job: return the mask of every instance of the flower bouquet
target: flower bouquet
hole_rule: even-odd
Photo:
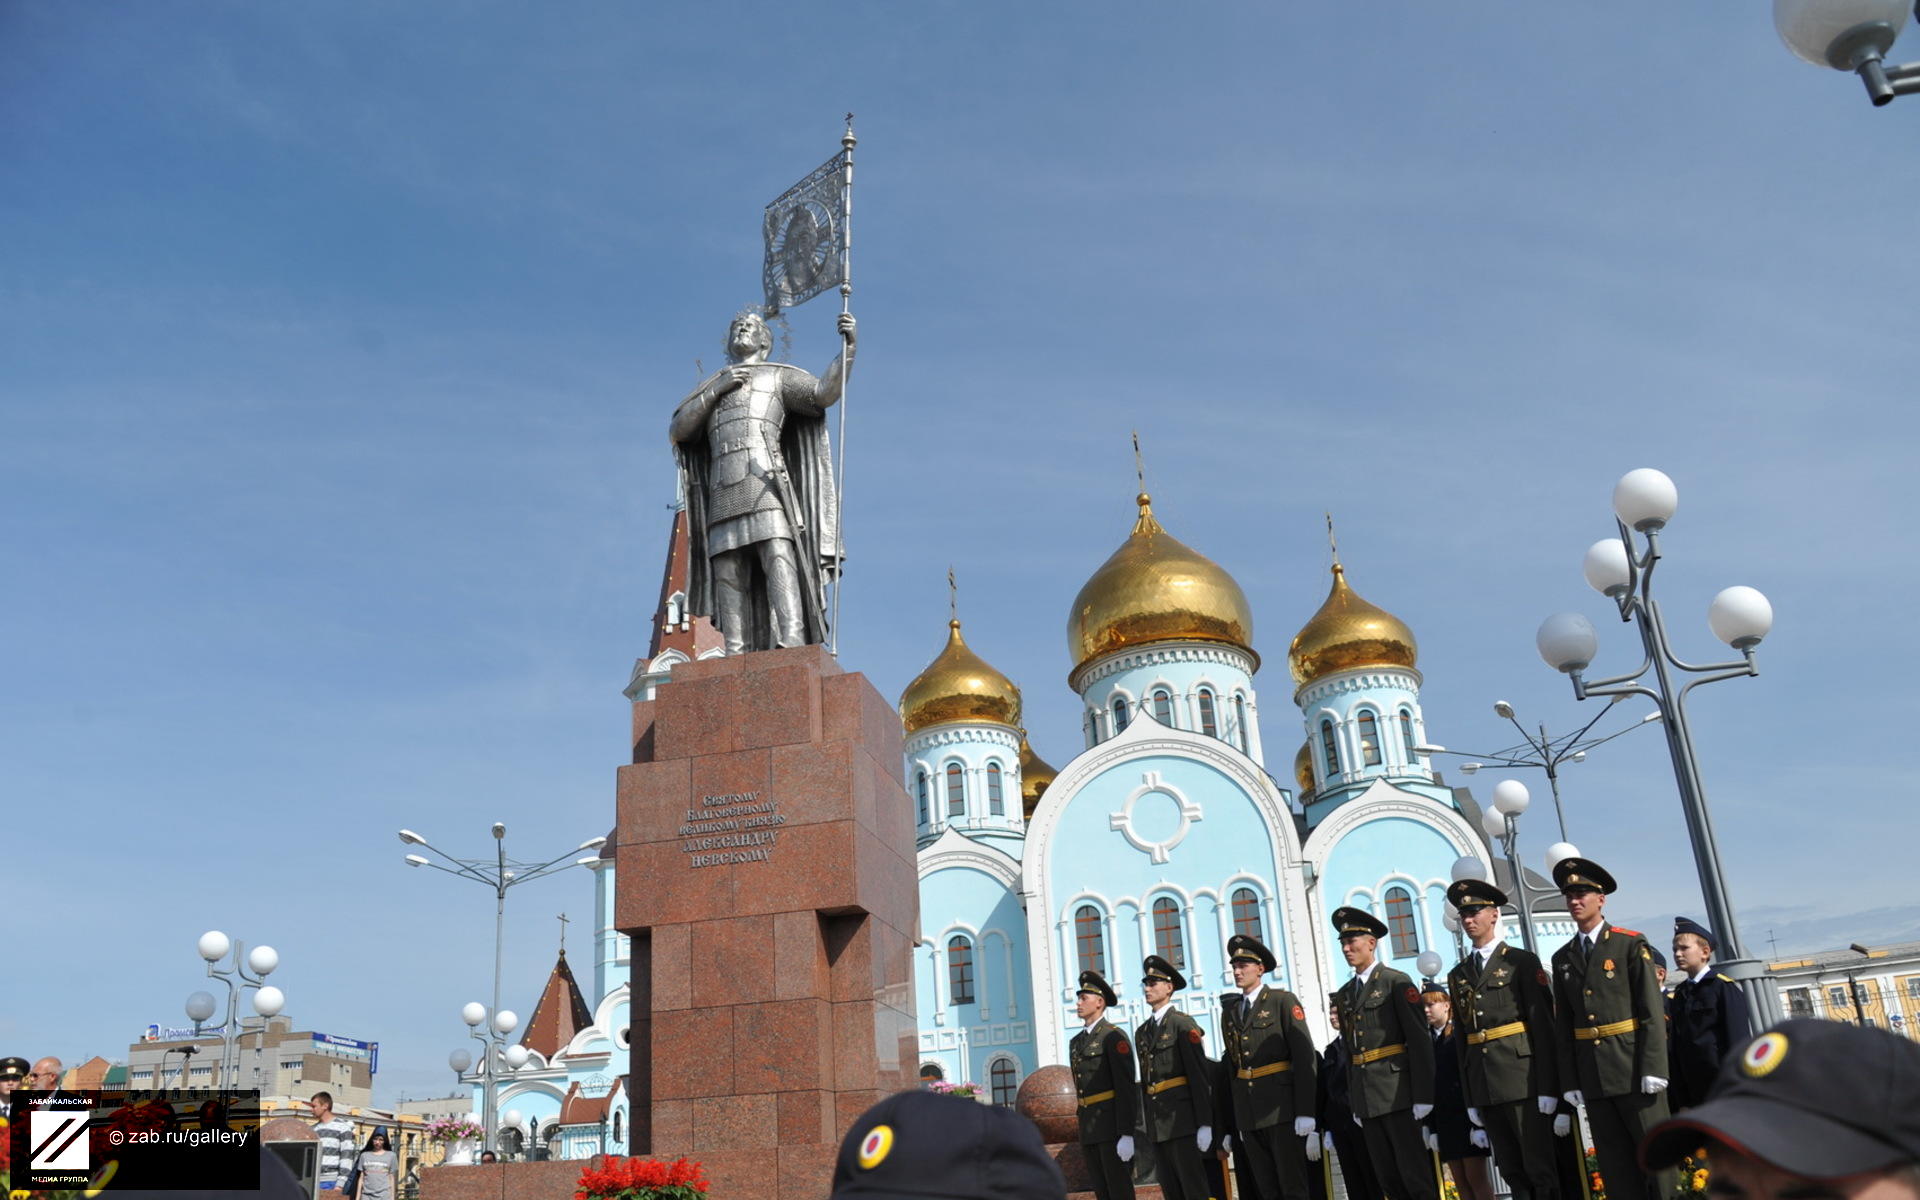
[[[967,1099],[980,1100],[982,1093],[978,1084],[971,1082],[954,1083],[943,1080],[934,1080],[928,1086],[929,1090],[936,1093],[953,1095]]]
[[[701,1164],[684,1158],[667,1163],[652,1158],[610,1158],[599,1169],[589,1166],[583,1170],[577,1183],[576,1200],[704,1200],[709,1186]]]
[[[426,1136],[428,1140],[443,1143],[481,1138],[482,1130],[479,1124],[466,1117],[439,1118],[426,1126]]]

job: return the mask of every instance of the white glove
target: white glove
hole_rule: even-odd
[[[1356,1115],[1352,1116],[1353,1122],[1356,1127],[1364,1128],[1362,1120]]]
[[[1558,1106],[1558,1102],[1555,1097],[1547,1096],[1537,1097],[1538,1111],[1543,1115],[1553,1115]]]
[[[1556,1137],[1568,1137],[1572,1126],[1572,1117],[1570,1113],[1563,1112],[1555,1116],[1553,1123],[1553,1131]]]
[[[1334,1142],[1333,1135],[1329,1132],[1323,1132],[1320,1137],[1321,1142],[1325,1150],[1329,1152],[1333,1151],[1334,1147]]]
[[[1294,1120],[1294,1132],[1296,1136],[1306,1137],[1315,1133],[1317,1128],[1316,1118],[1309,1116],[1299,1116]]]
[[[1229,1134],[1223,1134],[1220,1139],[1219,1151],[1224,1155],[1230,1155],[1232,1147],[1232,1136]]]
[[[1307,1159],[1312,1162],[1318,1162],[1322,1154],[1322,1139],[1310,1133],[1305,1136],[1305,1147]]]
[[[1121,1135],[1116,1142],[1116,1156],[1123,1162],[1131,1162],[1135,1152],[1134,1138],[1130,1135]]]
[[[1203,1154],[1209,1149],[1212,1143],[1213,1127],[1204,1125],[1199,1127],[1196,1136],[1197,1147]]]
[[[1584,1102],[1583,1095],[1580,1090],[1577,1089],[1564,1092],[1564,1098],[1570,1106],[1579,1107],[1584,1107]]]
[[[1429,1129],[1422,1129],[1422,1137],[1426,1148],[1430,1151],[1437,1151],[1438,1147],[1437,1139],[1434,1133]]]
[[[1657,1094],[1666,1090],[1668,1086],[1668,1080],[1654,1076],[1648,1076],[1642,1078],[1642,1089],[1644,1093],[1650,1095]]]
[[[1427,1104],[1415,1103],[1412,1107],[1412,1115],[1414,1120],[1419,1121],[1425,1120],[1433,1111],[1433,1104]]]
[[[1473,1107],[1467,1107],[1466,1113],[1472,1125],[1483,1128],[1484,1124],[1478,1109]]]
[[[1487,1132],[1483,1129],[1475,1128],[1470,1133],[1470,1141],[1473,1146],[1480,1149],[1489,1149],[1489,1140]]]

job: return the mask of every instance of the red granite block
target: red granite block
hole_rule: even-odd
[[[737,725],[733,732],[738,748],[754,748],[820,741],[819,674],[813,663],[759,667],[739,677],[741,686],[734,702]]]
[[[734,1056],[731,1009],[724,1006],[655,1013],[653,1020],[653,1096],[657,1100],[709,1097],[728,1094],[733,1090],[733,1062]]]
[[[779,1200],[821,1200],[831,1192],[838,1147],[836,1143],[807,1145],[783,1144],[778,1150]]]
[[[652,1146],[649,1152],[653,1157],[676,1158],[690,1154],[693,1145],[692,1126],[692,1101],[685,1099],[657,1100],[651,1106],[653,1128]]]
[[[652,1010],[658,1013],[689,1008],[693,1001],[691,954],[691,925],[681,924],[655,926],[652,931],[650,948],[651,968]]]
[[[691,964],[694,996],[723,996],[726,1003],[737,1004],[771,1000],[774,984],[764,965],[774,945],[774,923],[771,915],[704,921],[692,925]]]
[[[657,692],[654,751],[656,761],[727,752],[746,747],[740,736],[742,716],[741,700],[744,690],[741,676],[736,671],[715,677],[673,682]]]
[[[632,761],[638,763],[652,760],[653,753],[654,701],[636,701],[632,703],[630,744],[633,750]]]
[[[857,923],[849,922],[844,927],[849,935],[840,939],[840,944],[826,946],[831,962],[831,999],[836,1002],[871,1000],[875,999],[873,985],[874,917],[865,914]]]
[[[738,1149],[767,1149],[778,1145],[778,1122],[777,1099],[773,1093],[744,1095],[726,1095],[696,1098],[693,1102],[693,1145],[695,1154]]]
[[[898,713],[861,673],[823,679],[821,684],[822,738],[826,743],[845,742],[860,746],[876,757],[891,753],[896,781],[901,764],[902,724]]]
[[[876,1068],[876,1083],[885,1090],[898,1090],[909,1085],[918,1074],[917,1026],[912,1016],[886,1004],[875,1004],[872,1011],[872,1038]]]
[[[781,828],[770,861],[741,864],[732,868],[740,881],[737,912],[765,913],[857,907],[858,883],[852,874],[855,865],[853,839],[857,826],[850,820]]]
[[[720,798],[758,792],[762,798],[769,798],[769,752],[763,748],[750,750],[705,754],[691,759],[689,781],[684,793],[686,798],[677,815],[684,820],[687,810],[702,814],[713,806],[703,803],[709,797]],[[718,832],[709,828],[699,832]]]
[[[834,1136],[833,1123],[833,1093],[826,1090],[782,1091],[778,1097],[779,1140],[785,1145],[831,1142]]]
[[[872,936],[872,969],[873,998],[911,1011],[912,1004],[902,1005],[891,997],[899,995],[904,987],[907,997],[912,996],[914,946],[911,936],[876,916]]]
[[[803,999],[741,1006],[734,1009],[734,1089],[740,1093],[770,1092],[789,1088],[822,1089],[833,1087],[834,1075],[831,1005],[822,999]]]
[[[815,823],[857,818],[857,781],[853,767],[854,753],[850,745],[785,745],[772,751],[772,781],[769,795],[779,804],[779,813],[786,818],[782,830]],[[868,809],[872,809],[872,789],[865,789]],[[864,823],[871,827],[874,822],[871,818]]]
[[[711,1185],[711,1200],[778,1200],[777,1155],[764,1148],[702,1151],[697,1157],[702,1163]],[[822,1189],[820,1197],[824,1200],[830,1191],[830,1186]]]
[[[699,659],[675,664],[671,671],[668,687],[737,675],[753,661],[754,655],[743,655]],[[658,694],[665,694],[664,686]]]
[[[773,993],[777,999],[824,996],[829,991],[830,979],[821,943],[818,919],[811,910],[774,914]]]
[[[842,1002],[833,1004],[833,1057],[836,1085],[840,1090],[875,1086],[878,1067],[874,1038],[874,1019],[876,1004],[871,999]]]
[[[616,811],[620,842],[638,845],[674,839],[684,821],[689,790],[690,764],[685,760],[633,764],[619,767],[616,773]]]
[[[835,1127],[834,1140],[836,1144],[866,1111],[890,1093],[875,1087],[857,1088],[835,1092]]]
[[[873,834],[856,829],[850,839],[849,881],[852,885],[850,903],[873,914],[897,929],[910,929],[918,926],[918,868],[907,858]]]
[[[891,772],[865,759],[862,754],[856,757],[856,785],[871,792],[874,817],[873,829],[885,844],[912,850],[917,832],[915,802],[898,780],[898,763]]]
[[[693,868],[680,840],[631,845],[623,841],[617,851],[616,928],[632,929],[732,915],[738,893],[735,866],[721,865]]]

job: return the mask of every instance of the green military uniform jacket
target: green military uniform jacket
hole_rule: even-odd
[[[1525,950],[1499,941],[1491,951],[1484,969],[1476,970],[1473,951],[1449,972],[1456,1047],[1467,1104],[1477,1108],[1561,1094],[1551,981],[1536,956]]]
[[[1296,1116],[1315,1116],[1317,1051],[1305,1021],[1305,1012],[1292,992],[1263,985],[1251,1012],[1241,1017],[1240,992],[1229,993],[1222,997],[1222,1028],[1224,1032],[1227,1085],[1231,1093],[1235,1128],[1244,1131],[1267,1128],[1285,1121],[1290,1126]]]
[[[1135,1037],[1148,1136],[1156,1143],[1195,1133],[1200,1126],[1212,1124],[1212,1100],[1207,1061],[1203,1052],[1203,1033],[1191,1017],[1168,1004],[1159,1020],[1149,1019],[1138,1027]]]
[[[1350,1052],[1349,1093],[1353,1113],[1364,1120],[1419,1105],[1434,1103],[1434,1059],[1432,1041],[1417,989],[1407,974],[1378,963],[1364,986],[1356,975],[1338,993],[1343,1038]]]
[[[1668,1077],[1667,1029],[1663,1002],[1648,944],[1641,933],[1601,923],[1590,957],[1582,951],[1578,934],[1553,955],[1553,986],[1558,1015],[1558,1063],[1563,1090],[1580,1089],[1586,1097],[1617,1096],[1639,1093],[1643,1076]]]
[[[1135,1132],[1139,1103],[1131,1049],[1126,1034],[1103,1016],[1091,1029],[1084,1029],[1070,1040],[1069,1059],[1079,1103],[1078,1112],[1079,1142],[1089,1145],[1112,1141]]]

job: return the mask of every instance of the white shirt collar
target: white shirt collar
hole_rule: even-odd
[[[1710,961],[1696,974],[1690,977],[1690,981],[1697,984],[1703,981],[1713,973],[1713,967]]]
[[[1503,940],[1496,937],[1483,947],[1474,947],[1472,952],[1478,955],[1483,966],[1489,960],[1492,953],[1499,948]]]
[[[1368,981],[1371,975],[1378,967],[1378,959],[1374,963],[1363,971],[1358,972],[1356,976],[1361,985],[1365,985]]]
[[[1256,1001],[1263,990],[1265,985],[1263,980],[1254,985],[1250,988],[1243,990],[1243,996],[1250,1003]]]

